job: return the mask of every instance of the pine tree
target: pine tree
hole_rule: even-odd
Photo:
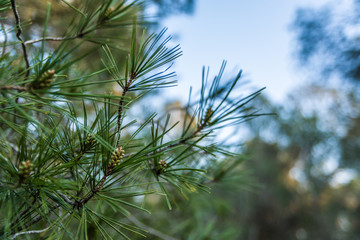
[[[65,30],[58,36],[47,35],[56,32],[56,25],[52,25],[51,7],[48,3],[42,25],[35,26],[21,18],[21,7],[13,0],[1,0],[2,42],[0,81],[0,231],[1,239],[128,239],[131,234],[148,235],[146,229],[134,219],[133,212],[148,212],[145,202],[146,196],[157,195],[162,197],[170,210],[176,201],[174,196],[179,193],[185,197],[187,192],[208,191],[207,182],[218,180],[227,173],[221,169],[213,169],[216,164],[229,159],[235,163],[242,158],[216,142],[216,130],[241,123],[259,115],[249,104],[262,90],[242,98],[237,93],[241,72],[228,81],[221,81],[225,68],[225,61],[215,79],[209,80],[209,70],[203,69],[202,87],[197,100],[191,100],[191,93],[181,121],[175,121],[169,114],[161,115],[155,113],[141,116],[130,113],[133,106],[144,104],[141,100],[145,98],[149,106],[153,105],[151,92],[176,85],[175,73],[170,70],[173,61],[181,55],[180,46],[168,47],[171,37],[166,37],[166,28],[157,34],[140,31],[146,22],[142,14],[145,5],[137,1],[111,0],[60,1],[68,9],[65,17],[71,17]],[[58,29],[64,29],[63,21]],[[206,174],[206,170],[211,167],[212,171]]]

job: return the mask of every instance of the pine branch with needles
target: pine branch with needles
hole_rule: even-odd
[[[5,16],[14,18],[12,29],[8,24],[12,22],[6,18],[2,27],[3,36],[0,75],[0,210],[0,238],[9,239],[29,238],[40,235],[50,239],[88,239],[91,233],[98,239],[133,239],[151,234],[159,238],[174,239],[160,229],[155,229],[137,220],[132,214],[141,212],[148,214],[148,197],[155,196],[161,198],[171,210],[179,193],[183,196],[199,191],[209,192],[208,183],[221,180],[228,170],[212,176],[206,174],[215,157],[219,162],[240,157],[216,141],[217,131],[222,128],[234,126],[261,115],[250,103],[261,93],[262,89],[248,96],[238,96],[241,73],[224,82],[225,61],[216,77],[209,79],[209,72],[203,71],[202,87],[195,97],[190,93],[188,105],[181,108],[183,119],[175,119],[168,110],[160,114],[152,111],[152,93],[157,93],[176,86],[176,75],[172,68],[174,61],[182,55],[179,45],[172,45],[172,38],[166,35],[166,27],[158,33],[149,33],[144,30],[143,5],[140,1],[110,0],[61,1],[69,10],[63,18],[68,22],[68,28],[57,37],[47,37],[48,32],[56,29],[51,13],[53,8],[50,4],[44,7],[43,32],[35,31],[40,25],[25,24],[15,1],[0,1],[0,11]],[[146,106],[142,114],[134,114],[137,106]],[[119,38],[117,31],[126,34]],[[120,43],[124,46],[121,51],[117,47]],[[95,67],[86,67],[99,62]],[[30,36],[35,38],[26,40]]]

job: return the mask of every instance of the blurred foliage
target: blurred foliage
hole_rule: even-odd
[[[341,1],[341,3],[333,1],[324,6],[317,8],[302,8],[297,11],[293,26],[298,43],[297,48],[297,54],[300,60],[300,64],[321,73],[325,79],[329,77],[333,74],[347,80],[351,80],[357,83],[360,79],[360,58],[358,57],[360,53],[360,33],[359,29],[360,17],[360,2],[355,0],[349,1]]]
[[[164,17],[180,13],[191,14],[194,12],[196,0],[151,0],[157,7],[157,13],[160,17]]]
[[[256,98],[256,106],[262,106],[265,112],[275,112],[277,117],[259,118],[247,123],[248,141],[237,151],[247,156],[247,160],[234,167],[220,178],[212,177],[211,181],[211,198],[205,193],[195,193],[188,195],[189,200],[178,198],[176,207],[170,214],[165,215],[158,210],[156,214],[158,221],[154,222],[147,216],[138,216],[139,220],[156,229],[165,229],[177,239],[247,239],[251,240],[308,239],[330,240],[335,239],[351,240],[360,238],[360,171],[359,167],[360,145],[360,95],[356,83],[360,79],[359,40],[360,1],[350,1],[347,6],[340,6],[335,2],[319,9],[299,9],[293,26],[298,38],[297,55],[302,65],[320,74],[322,78],[327,79],[335,76],[354,84],[350,90],[342,86],[334,88],[321,81],[298,87],[283,104],[276,104],[265,98]],[[154,209],[160,209],[164,207],[152,198],[146,201]]]
[[[278,107],[278,118],[271,123],[253,121],[250,126],[262,129],[271,128],[271,136],[263,136],[266,131],[256,135],[247,148],[253,158],[248,161],[256,176],[263,188],[257,196],[251,196],[257,213],[251,222],[253,231],[256,237],[247,239],[357,239],[359,235],[359,218],[360,204],[358,200],[360,195],[360,182],[358,164],[359,156],[352,155],[350,159],[347,148],[355,145],[347,143],[355,138],[359,139],[360,135],[353,130],[357,123],[360,115],[360,98],[354,98],[353,93],[337,89],[322,87],[316,85],[304,86],[291,96],[286,105]],[[353,150],[359,151],[359,146],[355,146]],[[278,125],[275,129],[274,124]]]
[[[274,111],[278,116],[256,119],[247,123],[247,127],[250,131],[249,139],[239,150],[247,160],[239,159],[235,166],[225,160],[214,165],[230,166],[231,171],[226,171],[226,174],[215,175],[209,180],[211,184],[211,197],[206,193],[192,193],[188,199],[179,198],[174,210],[166,215],[160,211],[163,207],[157,200],[149,199],[147,203],[157,210],[156,214],[158,221],[154,222],[147,216],[138,216],[139,220],[157,229],[165,229],[176,239],[192,239],[196,240],[215,239],[247,239],[256,240],[267,239],[271,240],[284,239],[344,239],[348,240],[357,239],[360,235],[360,196],[359,155],[355,155],[360,149],[358,144],[359,135],[360,100],[351,93],[337,89],[309,85],[305,86],[289,97],[286,105],[277,105],[262,97],[255,100],[257,106],[262,106],[265,112]]]

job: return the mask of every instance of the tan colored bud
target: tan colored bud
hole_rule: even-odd
[[[165,160],[161,160],[158,162],[157,173],[159,174],[165,171],[167,167],[167,164]]]
[[[212,111],[211,107],[209,107],[206,112],[205,116],[203,120],[203,123],[206,124],[210,122],[213,114],[213,109]]]
[[[31,160],[29,160],[21,162],[20,166],[19,167],[19,174],[21,178],[29,178],[32,170],[33,170],[33,164],[29,161]]]
[[[90,147],[96,143],[96,140],[93,135],[89,134],[90,135],[87,135],[85,142],[85,146],[88,147]]]
[[[51,83],[55,77],[55,70],[52,69],[47,71],[40,76],[40,78],[30,84],[31,88],[36,89],[41,89],[50,87]]]
[[[122,148],[123,147],[120,147],[116,149],[113,153],[111,157],[111,161],[110,165],[111,167],[118,166],[121,164],[123,156],[124,156],[125,152]]]

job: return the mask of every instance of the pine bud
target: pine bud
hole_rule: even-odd
[[[96,143],[96,140],[92,134],[88,134],[90,135],[87,135],[85,142],[85,146],[86,148],[91,147]]]
[[[167,164],[165,160],[160,160],[158,163],[158,171],[156,172],[161,173],[165,171],[167,167]]]
[[[29,178],[30,176],[30,174],[33,169],[33,164],[29,161],[31,160],[29,160],[21,162],[19,169],[19,174],[20,178],[25,179]]]
[[[205,124],[209,123],[210,122],[213,115],[213,111],[210,106],[206,111],[205,117],[203,118],[202,123]]]
[[[49,70],[47,71],[41,75],[39,79],[31,83],[31,88],[36,89],[41,89],[50,87],[51,83],[55,77],[55,70]]]
[[[124,156],[125,152],[122,148],[123,147],[120,147],[118,148],[112,153],[110,166],[112,167],[119,166],[121,164],[123,156]]]

